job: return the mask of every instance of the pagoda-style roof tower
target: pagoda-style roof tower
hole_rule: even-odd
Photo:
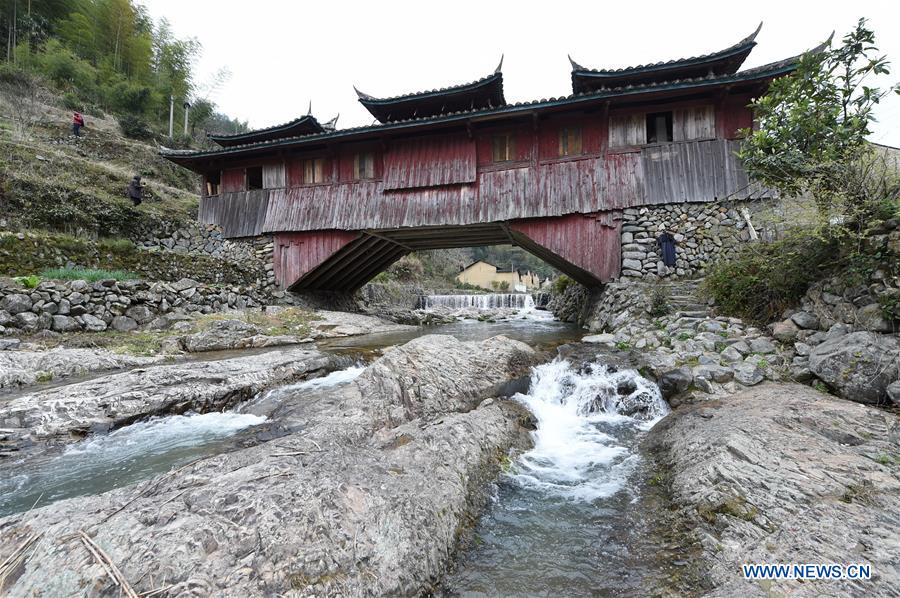
[[[570,57],[573,92],[578,93],[629,86],[652,84],[678,80],[727,75],[736,73],[756,44],[755,40],[762,26],[761,22],[758,27],[752,34],[735,44],[725,49],[705,55],[619,69],[589,69],[577,63]]]
[[[222,147],[230,147],[287,138],[334,131],[336,127],[337,117],[324,124],[319,123],[316,118],[312,116],[310,107],[310,113],[287,123],[237,134],[207,134],[208,138]]]
[[[500,63],[492,74],[472,82],[435,90],[419,92],[388,98],[375,98],[354,88],[362,105],[381,123],[428,117],[457,112],[501,107],[506,105],[503,89],[502,56]]]

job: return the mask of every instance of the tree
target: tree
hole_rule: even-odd
[[[865,19],[860,19],[854,30],[846,35],[839,46],[833,48],[830,39],[821,50],[804,55],[792,75],[773,81],[766,95],[754,101],[752,106],[758,123],[757,130],[743,132],[747,135],[739,155],[750,177],[788,196],[808,195],[814,199],[825,221],[840,222],[847,231],[863,233],[868,226],[897,209],[898,186],[895,175],[885,162],[884,156],[866,142],[875,107],[883,97],[892,92],[900,93],[900,86],[895,85],[884,90],[869,86],[869,78],[890,73],[886,56],[880,56],[873,31],[867,28]]]

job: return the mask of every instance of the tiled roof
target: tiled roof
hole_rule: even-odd
[[[737,43],[725,49],[708,54],[691,57],[616,69],[590,69],[579,64],[569,57],[573,72],[601,75],[613,75],[618,76],[632,73],[677,67],[685,65],[706,62],[722,58],[745,51],[749,51],[756,44],[755,39],[759,33],[763,23],[761,22],[756,30],[751,34]]]
[[[500,107],[460,111],[433,116],[420,117],[325,132],[241,145],[215,150],[198,151],[161,148],[160,152],[162,156],[176,159],[181,158],[199,158],[216,157],[246,151],[291,145],[298,145],[355,136],[368,133],[418,127],[422,125],[466,120],[471,118],[488,115],[512,114],[563,105],[575,104],[603,99],[690,88],[699,88],[736,83],[758,79],[766,79],[785,74],[793,70],[802,55],[789,58],[728,75],[712,77],[700,77],[656,83],[626,86],[509,104]],[[824,44],[810,51],[817,52],[823,50]]]
[[[502,73],[501,69],[503,60],[502,56],[500,63],[493,73],[471,82],[430,90],[409,93],[391,97],[383,98],[377,98],[361,91],[354,86],[354,90],[357,94],[361,102],[376,103],[392,103],[419,98],[438,95],[444,95],[448,93],[468,90],[476,88],[492,82],[498,79],[502,80]]]

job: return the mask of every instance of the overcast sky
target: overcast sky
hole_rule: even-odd
[[[881,50],[895,62],[894,72],[881,85],[900,81],[900,0],[813,1],[759,0],[752,2],[610,2],[590,1],[514,2],[458,0],[454,2],[337,1],[315,2],[276,0],[140,0],[155,19],[167,17],[179,37],[197,37],[204,49],[198,67],[201,85],[225,66],[232,77],[210,97],[224,113],[248,121],[253,128],[282,123],[304,114],[311,100],[314,115],[322,122],[340,113],[339,128],[370,124],[374,118],[358,103],[352,85],[373,96],[384,97],[472,81],[493,72],[503,53],[504,90],[508,103],[565,95],[571,93],[569,54],[584,67],[616,68],[708,53],[732,45],[765,22],[745,68],[793,56],[822,42],[833,29],[838,39],[861,17],[869,18]],[[879,108],[873,141],[900,147],[900,96],[893,95]]]

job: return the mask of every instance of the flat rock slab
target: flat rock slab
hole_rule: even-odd
[[[89,431],[105,431],[147,416],[190,411],[204,412],[224,409],[269,387],[290,382],[316,371],[328,368],[334,358],[314,350],[290,349],[215,361],[199,361],[139,368],[61,387],[30,393],[0,404],[0,426],[3,430],[5,449],[27,441],[50,440],[68,442]]]
[[[647,445],[672,476],[672,500],[697,533],[714,590],[711,596],[842,596],[846,595],[895,596],[900,583],[897,561],[900,548],[900,468],[896,462],[899,419],[895,414],[836,398],[801,385],[767,383],[724,399],[706,402],[676,411],[658,424],[648,435]],[[877,578],[871,581],[848,582],[824,581],[809,582],[773,581],[768,587],[742,579],[740,566],[744,563],[870,563]]]
[[[0,352],[0,389],[12,389],[33,384],[42,380],[57,380],[62,378],[83,376],[98,372],[151,365],[163,361],[164,356],[142,357],[118,354],[102,349],[78,349],[56,348],[44,351],[18,350]]]
[[[445,570],[461,529],[472,521],[486,498],[484,489],[511,448],[528,447],[527,412],[514,401],[478,398],[494,390],[497,381],[514,377],[537,355],[527,345],[501,337],[467,344],[448,336],[422,337],[388,353],[348,386],[332,388],[314,396],[287,397],[278,417],[295,431],[276,440],[208,458],[139,484],[98,495],[66,500],[1,520],[0,561],[35,530],[47,538],[29,558],[6,590],[8,596],[28,596],[38,586],[48,595],[68,595],[112,591],[112,584],[76,537],[83,529],[102,547],[140,594],[170,583],[169,595],[216,596],[294,595],[299,596],[418,596],[431,590]],[[468,382],[455,380],[465,371]]]
[[[318,339],[360,335],[365,334],[412,330],[416,326],[398,324],[373,316],[355,313],[317,310],[316,314],[323,319],[310,322],[314,337]]]

